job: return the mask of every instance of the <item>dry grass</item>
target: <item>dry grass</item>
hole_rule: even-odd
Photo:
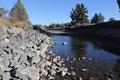
[[[15,20],[17,21],[13,20],[15,21],[7,19],[3,17],[0,17],[0,25],[11,26],[19,27],[24,28],[31,28],[32,26],[33,25],[29,22],[27,21],[19,21]]]
[[[11,24],[9,20],[5,18],[1,17],[0,18],[0,25],[10,26]]]
[[[15,21],[17,22],[13,22],[11,23],[17,27],[26,28],[31,28],[32,26],[32,24],[30,22],[26,21]]]

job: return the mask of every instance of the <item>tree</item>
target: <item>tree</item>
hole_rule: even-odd
[[[15,4],[11,10],[10,14],[13,19],[16,19],[20,21],[28,21],[28,16],[23,4],[22,5],[22,1],[20,0],[18,0],[16,4]]]
[[[104,17],[100,12],[99,14],[95,13],[95,14],[91,20],[91,23],[100,23],[104,22]]]
[[[0,8],[0,16],[2,16],[6,14],[6,12],[4,8]]]
[[[99,23],[100,23],[104,22],[104,18],[105,19],[103,15],[100,13],[99,14]]]
[[[91,20],[91,23],[99,23],[99,15],[95,13],[95,14]]]
[[[117,3],[120,10],[120,0],[117,0]]]
[[[88,12],[87,8],[83,5],[85,4],[76,4],[76,5],[75,9],[72,9],[72,11],[70,15],[70,17],[72,21],[70,22],[75,23],[88,23],[88,15],[87,17]]]
[[[112,17],[108,19],[110,20],[108,21],[114,21],[116,20]]]

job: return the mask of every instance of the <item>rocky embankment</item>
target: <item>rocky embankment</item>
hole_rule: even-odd
[[[4,27],[6,26],[0,26],[0,80],[55,80],[55,77],[57,73],[62,77],[66,75],[66,74],[70,74],[68,73],[68,69],[64,67],[64,60],[62,59],[58,56],[56,56],[51,52],[47,50],[52,44],[51,38],[44,34],[40,33],[39,32],[32,29],[20,28],[18,28],[14,26]]]

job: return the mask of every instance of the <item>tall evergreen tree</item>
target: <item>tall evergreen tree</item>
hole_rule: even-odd
[[[100,23],[104,22],[104,18],[105,19],[103,15],[100,13],[99,14],[99,23]]]
[[[110,19],[109,17],[109,21],[115,21],[115,18],[111,17]]]
[[[120,0],[117,0],[117,3],[120,10]]]
[[[95,14],[91,20],[91,23],[100,23],[104,22],[104,17],[100,12],[99,14],[95,13]]]
[[[99,23],[99,16],[96,12],[95,14],[91,20],[91,23]]]
[[[85,4],[76,4],[76,5],[75,9],[72,9],[72,11],[70,15],[71,19],[73,23],[88,23],[88,15],[87,17],[88,12],[87,8],[83,5]]]
[[[11,10],[10,14],[12,18],[16,19],[20,21],[28,21],[28,16],[23,4],[22,5],[22,1],[20,0],[18,0],[16,4],[15,4]]]

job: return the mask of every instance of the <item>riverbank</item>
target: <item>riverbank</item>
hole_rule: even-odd
[[[0,63],[0,79],[3,80],[24,80],[56,80],[56,78],[63,77],[67,75],[71,75],[72,74],[68,73],[68,69],[66,68],[64,63],[64,59],[63,59],[59,56],[54,56],[56,55],[51,52],[52,51],[48,51],[48,48],[53,44],[51,40],[51,38],[44,34],[29,28],[22,28],[14,26],[15,25],[10,26],[6,26],[2,25],[3,26],[0,26]],[[57,77],[55,76],[58,75]]]
[[[113,21],[101,23],[95,24],[86,25],[86,24],[74,26],[69,28],[65,28],[65,31],[70,33],[67,35],[72,35],[81,36],[79,35],[84,36],[97,36],[101,37],[116,38],[120,38],[120,32],[119,34],[120,30],[120,26],[119,28],[120,23],[119,19],[118,21]]]

